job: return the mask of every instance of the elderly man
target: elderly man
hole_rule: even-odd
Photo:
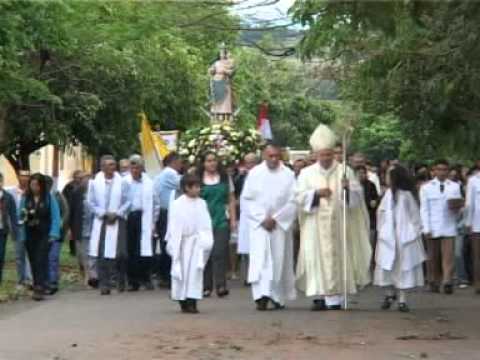
[[[362,189],[353,173],[349,168],[345,179],[342,166],[334,160],[334,149],[336,138],[332,131],[324,125],[320,125],[315,131],[310,140],[311,147],[317,156],[318,162],[303,170],[298,179],[296,193],[296,198],[299,205],[301,240],[297,269],[297,287],[309,297],[314,297],[313,311],[328,310],[339,310],[343,301],[344,292],[352,294],[357,293],[357,287],[366,286],[370,281],[369,273],[371,254],[368,214],[365,207]],[[348,207],[347,245],[346,254],[343,245],[343,216],[344,202]],[[344,270],[344,258],[348,260],[345,274]],[[347,199],[343,198],[346,189]],[[345,289],[344,282],[346,276],[347,282]]]
[[[89,206],[94,216],[89,247],[89,255],[97,259],[99,283],[102,295],[110,295],[116,265],[118,265],[116,277],[117,281],[118,289],[121,292],[125,290],[126,270],[125,266],[126,248],[126,239],[125,220],[128,214],[130,205],[129,190],[128,184],[122,180],[121,176],[116,171],[117,164],[112,155],[106,155],[101,158],[101,170],[90,184],[89,188],[88,199]]]
[[[150,265],[153,255],[153,245],[152,240],[154,232],[155,223],[155,219],[159,210],[157,198],[154,194],[153,186],[153,182],[144,171],[144,162],[141,156],[137,155],[130,156],[130,174],[125,177],[125,181],[129,184],[129,188],[131,206],[127,221],[128,267],[128,275],[129,291],[138,291],[142,284],[148,290],[153,290],[153,285],[150,276]]]
[[[154,251],[157,251],[157,245],[160,249],[160,255],[155,261],[152,269],[158,273],[159,279],[159,286],[164,287],[170,287],[171,258],[166,251],[166,245],[165,238],[167,230],[168,218],[168,210],[171,202],[175,197],[176,192],[180,190],[181,173],[184,165],[182,159],[179,154],[172,152],[166,156],[163,162],[165,167],[159,175],[154,179],[154,191],[159,197],[159,215],[156,219],[156,233],[157,237],[154,240]]]
[[[18,287],[22,288],[32,281],[32,277],[31,270],[29,262],[27,258],[25,244],[24,242],[19,240],[18,236],[15,245],[16,265],[17,273],[17,279]],[[20,170],[18,174],[18,186],[6,189],[14,198],[17,210],[20,208],[20,203],[23,196],[27,190],[30,177],[30,172],[27,170]]]
[[[296,296],[293,266],[293,249],[292,226],[296,218],[296,207],[294,194],[295,180],[295,174],[281,162],[281,149],[274,145],[268,145],[264,152],[264,162],[250,171],[242,195],[242,200],[248,209],[248,229],[250,241],[250,260],[248,281],[252,286],[252,294],[259,311],[267,310],[269,302],[273,303],[275,309],[283,308],[286,300],[293,300]]]

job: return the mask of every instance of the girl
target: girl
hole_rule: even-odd
[[[198,176],[202,183],[200,196],[206,201],[212,221],[214,243],[211,257],[206,265],[205,274],[205,286],[204,297],[210,297],[215,282],[218,297],[223,297],[229,294],[226,281],[229,261],[229,244],[230,230],[234,231],[236,228],[236,205],[234,191],[234,187],[231,180],[220,165],[216,154],[212,152],[207,152],[203,157],[199,167]]]
[[[181,181],[181,188],[184,194],[174,201],[169,210],[168,228],[166,237],[167,251],[172,258],[171,279],[171,295],[173,300],[179,301],[182,312],[189,313],[197,313],[197,300],[202,299],[203,285],[203,272],[213,245],[212,223],[205,201],[199,198],[201,187],[201,181],[194,175],[186,174]]]
[[[409,308],[406,301],[406,291],[410,289],[424,285],[424,277],[422,265],[426,258],[421,238],[421,228],[419,208],[415,196],[415,186],[406,169],[396,165],[389,173],[390,187],[385,193],[378,210],[378,240],[376,250],[376,267],[374,277],[374,284],[386,288],[386,295],[381,309],[387,310],[398,297],[398,310],[402,312],[408,312]]]
[[[37,301],[43,300],[43,296],[48,289],[47,284],[49,244],[60,239],[61,222],[59,206],[55,197],[51,195],[47,188],[45,178],[43,175],[37,173],[30,177],[27,191],[21,201],[20,208],[20,221],[21,227],[20,240],[25,242],[25,245],[32,270],[34,288],[33,299]]]

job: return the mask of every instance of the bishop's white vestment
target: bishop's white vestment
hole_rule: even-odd
[[[296,198],[299,208],[299,216],[301,236],[300,247],[297,268],[297,287],[309,297],[325,297],[329,306],[328,298],[339,298],[344,292],[343,212],[343,189],[342,184],[343,168],[335,161],[329,169],[324,169],[318,162],[304,169],[299,176],[296,189]],[[347,292],[353,294],[357,292],[357,288],[367,285],[370,281],[370,275],[369,271],[371,256],[371,247],[369,239],[369,218],[364,202],[362,189],[352,170],[348,169],[347,176],[349,181],[347,237]],[[315,203],[315,191],[328,188],[333,192],[330,198],[321,198]],[[331,305],[338,305],[338,301]]]

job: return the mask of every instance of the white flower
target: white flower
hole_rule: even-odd
[[[189,153],[188,149],[182,148],[180,151],[180,155],[183,156],[185,156],[189,154]]]
[[[188,143],[187,147],[192,148],[196,145],[196,141],[197,140],[193,139]]]
[[[188,158],[188,160],[190,163],[194,163],[195,161],[195,156],[194,155],[190,155]]]

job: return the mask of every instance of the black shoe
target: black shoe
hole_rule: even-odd
[[[430,291],[433,293],[440,293],[440,289],[439,285],[434,284],[430,284]]]
[[[229,290],[223,287],[217,290],[217,296],[221,298],[225,297],[229,295]]]
[[[130,284],[127,290],[129,292],[135,292],[139,291],[139,285],[135,284],[136,285],[131,284],[131,286]]]
[[[96,289],[99,287],[99,283],[98,279],[94,279],[92,278],[88,280],[88,285],[93,288]]]
[[[318,300],[314,300],[313,303],[311,310],[314,311],[323,311],[327,310],[327,308],[326,303],[324,299],[316,299]]]
[[[268,303],[269,299],[265,297],[262,297],[262,298],[255,301],[257,306],[258,307],[256,307],[258,311],[266,311],[268,308]]]
[[[449,295],[453,294],[454,290],[452,285],[451,284],[448,284],[444,285],[444,293]]]
[[[342,309],[341,305],[328,305],[326,306],[327,310],[332,311],[337,311]]]
[[[273,300],[271,300],[272,303],[274,307],[274,310],[283,310],[285,309],[285,305],[281,305],[280,303],[276,302]]]
[[[480,295],[480,289],[476,289],[475,292],[477,295]]]
[[[203,296],[205,298],[209,298],[211,295],[212,291],[208,289],[206,289],[205,291],[204,289]]]
[[[109,295],[111,294],[111,290],[109,289],[102,289],[101,291],[101,295],[104,296]]]
[[[187,299],[186,304],[187,302],[187,306],[186,308],[188,313],[192,314],[196,314],[199,313],[197,307],[197,301],[194,299]]]
[[[58,291],[58,287],[49,287],[45,292],[45,294],[51,296],[55,295]]]
[[[185,300],[180,300],[179,302],[181,310],[182,313],[186,313],[188,312],[187,309],[187,301]]]
[[[405,313],[411,312],[410,311],[410,310],[407,304],[405,303],[399,303],[398,306],[398,311]]]
[[[383,304],[382,302],[381,309],[384,310],[388,310],[392,307],[391,306],[396,299],[396,296],[386,296],[384,299]]]

